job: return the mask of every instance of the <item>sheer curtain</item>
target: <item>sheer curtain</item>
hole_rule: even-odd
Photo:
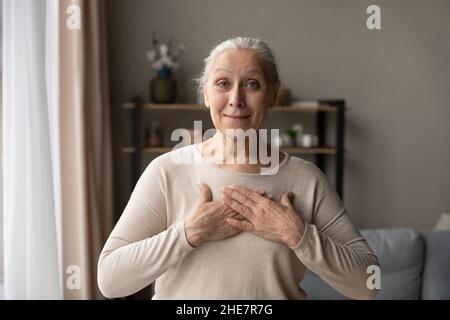
[[[58,247],[57,200],[58,194],[54,191],[58,183],[57,168],[52,165],[58,162],[58,143],[54,138],[56,126],[51,123],[57,118],[58,76],[55,58],[58,54],[57,17],[57,1],[33,0],[3,0],[3,39],[4,43],[3,70],[3,212],[4,236],[4,286],[6,299],[62,299],[62,280]]]
[[[2,104],[2,88],[3,70],[2,65],[3,53],[3,35],[2,31],[3,19],[3,0],[0,0],[0,168],[3,167],[2,150]],[[3,264],[3,221],[3,188],[0,182],[0,300],[4,300],[4,295]],[[3,181],[3,175],[0,169],[0,181]]]
[[[3,165],[4,269],[5,299],[89,299],[101,297],[96,284],[96,267],[101,248],[112,227],[112,196],[111,149],[104,35],[103,0],[3,0],[4,29],[3,130]],[[66,8],[74,5],[80,7],[80,29],[68,29],[66,22],[70,14]]]

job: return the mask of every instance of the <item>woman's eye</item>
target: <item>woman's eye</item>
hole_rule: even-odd
[[[251,89],[258,89],[259,87],[259,83],[256,81],[250,81],[248,82],[247,82],[246,86],[250,88]]]
[[[222,88],[226,87],[227,83],[227,81],[223,80],[218,82],[217,81],[216,86],[219,86],[217,87]]]

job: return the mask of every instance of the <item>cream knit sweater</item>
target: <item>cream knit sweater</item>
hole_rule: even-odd
[[[307,268],[317,274],[338,291],[349,297],[359,299],[369,299],[374,297],[378,291],[369,289],[366,284],[368,277],[367,266],[378,265],[378,260],[358,231],[353,227],[345,209],[333,186],[323,172],[312,163],[290,155],[281,162],[276,175],[265,175],[228,171],[209,163],[197,164],[180,164],[181,160],[203,158],[197,145],[191,145],[159,156],[149,164],[136,185],[127,205],[104,247],[98,262],[98,285],[104,295],[110,298],[130,295],[156,281],[154,299],[304,299],[308,295],[300,286]],[[266,240],[244,231],[226,240],[208,242],[194,249],[186,240],[184,221],[187,215],[194,211],[200,196],[198,184],[205,183],[211,188],[214,201],[222,198],[221,187],[233,184],[245,186],[252,189],[261,188],[274,195],[274,200],[278,202],[284,192],[291,191],[295,194],[293,206],[306,223],[305,235],[296,246],[292,247]]]

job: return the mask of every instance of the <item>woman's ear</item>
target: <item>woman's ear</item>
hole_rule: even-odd
[[[279,81],[275,84],[274,89],[273,100],[274,106],[276,103],[277,99],[281,85],[281,82]]]

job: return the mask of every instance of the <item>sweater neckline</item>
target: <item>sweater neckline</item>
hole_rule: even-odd
[[[219,167],[204,157],[202,153],[199,148],[200,143],[196,143],[191,145],[195,152],[202,160],[202,164],[207,166],[212,169],[223,173],[234,175],[245,176],[255,177],[260,176],[271,176],[271,172],[277,172],[276,174],[286,165],[291,157],[289,153],[283,152],[281,151],[285,156],[283,160],[277,166],[273,168],[268,170],[265,174],[259,173],[253,173],[227,170]]]

